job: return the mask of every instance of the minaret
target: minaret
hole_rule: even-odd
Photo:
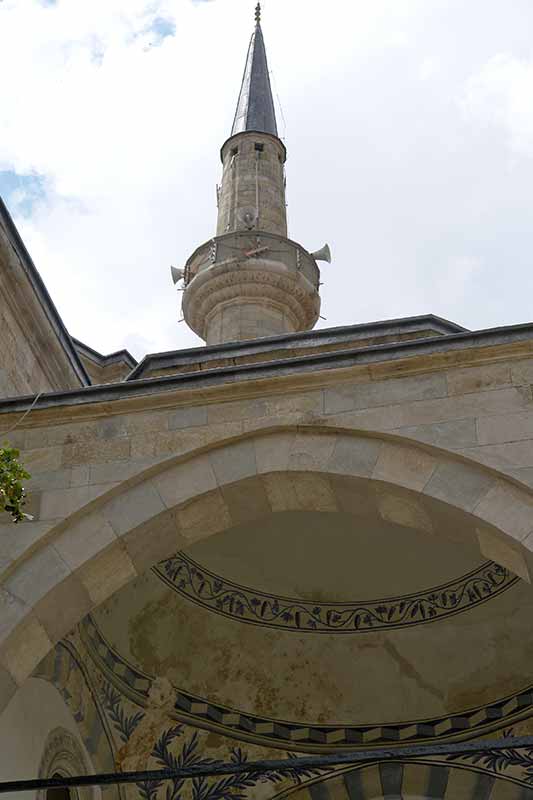
[[[313,255],[287,237],[284,164],[286,160],[286,148],[279,138],[261,23],[261,11],[259,3],[256,9],[256,23],[249,47],[241,89],[231,135],[221,148],[223,171],[221,186],[217,187],[218,205],[218,222],[216,237],[200,246],[189,259],[183,271],[173,270],[175,280],[182,276],[184,280],[183,313],[188,325],[209,344],[256,338],[311,329],[317,321],[320,311],[318,258],[329,261],[329,247]]]

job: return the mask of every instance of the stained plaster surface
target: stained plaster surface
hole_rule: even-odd
[[[206,609],[170,589],[149,571],[95,612],[94,619],[111,647],[137,668],[153,676],[166,675],[174,685],[201,697],[253,714],[302,723],[372,725],[429,718],[494,701],[528,686],[533,643],[531,624],[533,597],[529,586],[519,582],[500,595],[444,619],[413,626],[406,624],[382,631],[365,630],[345,635],[273,629],[257,620],[252,624],[217,614],[216,609]],[[190,549],[201,565],[217,566],[217,572],[283,596],[311,598],[317,604],[347,595],[363,601],[440,584],[447,578],[467,572],[480,560],[474,549],[440,542],[432,553],[429,533],[393,525],[383,526],[381,530],[360,532],[361,519],[336,521],[336,514],[324,514],[313,522],[295,511],[284,524],[274,515],[262,524],[243,526]],[[248,549],[241,558],[233,548],[246,537]],[[316,534],[313,548],[305,549],[305,541],[310,528]],[[385,534],[398,540],[389,553],[384,542]],[[293,539],[285,559],[284,537]],[[426,538],[426,545],[416,550],[417,538]],[[299,544],[299,563],[294,559]]]

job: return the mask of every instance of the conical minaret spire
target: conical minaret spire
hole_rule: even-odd
[[[255,13],[256,25],[251,39],[236,112],[232,130],[232,136],[246,131],[256,131],[278,136],[275,111],[271,87],[265,45],[261,25],[261,7],[258,2]]]
[[[330,260],[328,249],[313,254],[288,238],[285,191],[285,171],[286,149],[278,134],[264,41],[261,26],[261,9],[259,3],[256,9],[256,24],[248,50],[243,80],[231,136],[221,147],[223,169],[222,180],[217,192],[218,216],[216,236],[198,248],[188,260],[184,270],[174,270],[174,280],[184,279],[183,314],[189,326],[209,344],[256,338],[308,330],[316,323],[320,311],[318,258]]]

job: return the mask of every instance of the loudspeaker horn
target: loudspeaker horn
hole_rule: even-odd
[[[324,261],[330,264],[332,260],[331,256],[331,252],[328,244],[325,244],[324,247],[317,251],[310,254],[317,261]]]
[[[176,284],[181,280],[183,280],[185,273],[184,269],[179,269],[172,266],[171,267],[171,272],[173,283]]]
[[[239,209],[238,216],[239,222],[245,226],[247,230],[252,230],[255,226],[257,222],[258,218],[258,214],[257,209],[249,207]]]

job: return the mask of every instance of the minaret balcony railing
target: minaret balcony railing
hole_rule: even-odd
[[[187,261],[184,274],[185,288],[198,275],[214,267],[235,265],[235,270],[242,266],[248,266],[258,259],[272,261],[282,264],[290,272],[301,272],[314,288],[318,289],[320,282],[320,270],[313,256],[296,242],[270,233],[258,231],[238,231],[215,237],[199,247]]]

